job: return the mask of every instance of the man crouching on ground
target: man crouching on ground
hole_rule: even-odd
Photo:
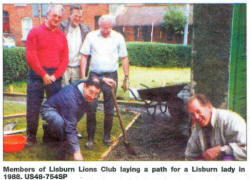
[[[70,85],[65,87],[56,94],[51,97],[42,105],[40,110],[42,117],[47,123],[43,125],[44,133],[43,142],[60,141],[59,156],[65,154],[65,151],[69,152],[69,149],[72,150],[74,160],[83,160],[77,135],[77,124],[87,110],[87,104],[93,101],[99,96],[101,83],[105,83],[111,86],[115,86],[116,82],[111,79],[103,77],[100,81],[97,77],[93,77],[86,80],[80,80]],[[63,157],[59,158],[63,160]]]
[[[189,99],[187,105],[187,109],[191,116],[192,120],[192,133],[187,145],[185,153],[186,160],[246,160],[247,156],[246,151],[246,123],[244,119],[236,113],[228,110],[214,108],[210,101],[206,96],[201,94],[197,94]]]

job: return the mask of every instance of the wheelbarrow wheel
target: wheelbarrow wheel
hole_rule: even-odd
[[[182,116],[185,116],[186,113],[185,112],[184,102],[180,99],[178,98],[173,99],[172,101],[168,101],[168,110],[173,119],[180,120],[184,117]]]
[[[152,102],[147,102],[145,101],[146,108],[147,112],[150,116],[155,116],[157,106],[158,105]]]
[[[163,103],[161,102],[159,103],[160,109],[160,111],[163,113],[165,113],[168,109],[167,103]]]

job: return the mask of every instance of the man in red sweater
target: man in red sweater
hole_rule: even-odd
[[[68,47],[66,38],[64,34],[58,27],[62,19],[64,9],[62,5],[55,5],[55,4],[48,7],[47,17],[45,21],[41,26],[31,29],[28,35],[26,45],[26,57],[29,67],[27,83],[27,141],[26,145],[32,145],[36,143],[36,135],[38,127],[39,113],[40,107],[44,97],[44,90],[46,93],[47,98],[58,92],[61,88],[61,77],[65,71],[67,67],[68,63]]]

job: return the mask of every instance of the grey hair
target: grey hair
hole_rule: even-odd
[[[59,4],[49,4],[48,8],[47,13],[52,12],[50,11],[54,8],[61,10],[64,15],[64,13],[65,9],[64,9],[63,5]]]
[[[104,22],[111,22],[113,26],[114,26],[116,22],[115,23],[115,18],[112,16],[108,14],[104,15],[103,15],[99,18],[98,23],[99,27],[101,23]]]

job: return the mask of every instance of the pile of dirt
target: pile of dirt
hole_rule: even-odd
[[[150,115],[149,117],[146,113],[142,113],[141,115],[127,132],[128,136],[128,140],[135,150],[137,154],[136,156],[129,154],[126,149],[123,143],[123,139],[122,138],[115,148],[103,159],[109,161],[115,160],[122,161],[134,161],[132,160],[148,161],[152,160],[157,161],[184,160],[184,153],[187,141],[187,137],[182,135],[182,133],[177,130],[175,122],[173,122],[169,116],[163,115],[158,115],[153,119]]]

